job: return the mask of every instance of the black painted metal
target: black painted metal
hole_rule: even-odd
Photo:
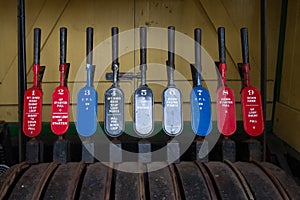
[[[40,64],[40,52],[41,36],[41,29],[37,28],[35,28],[34,31],[34,64]]]
[[[58,168],[59,164],[55,162],[51,162],[53,163],[49,163],[49,164],[45,170],[44,170],[42,175],[41,175],[38,183],[35,189],[35,190],[32,195],[32,199],[40,199],[42,195],[43,194],[44,194],[46,188],[46,184],[47,184],[49,179],[50,179],[57,168]]]
[[[19,150],[18,148],[19,158],[19,162],[20,162],[24,161],[25,157],[25,139],[26,141],[24,134],[22,130],[23,118],[23,104],[24,94],[27,88],[26,69],[26,49],[25,28],[25,5],[24,0],[18,0],[18,119],[19,125],[18,138]]]
[[[93,63],[93,52],[92,54],[93,48],[93,29],[92,27],[88,27],[86,30],[87,37],[86,38],[86,63],[90,65],[94,64]],[[90,85],[92,85],[91,83]]]
[[[22,162],[10,168],[10,170],[0,177],[0,199],[7,199],[13,189],[13,188],[20,178],[20,174],[23,174],[30,166],[28,163],[24,162]]]
[[[174,188],[172,182],[172,178],[170,172],[168,168],[162,168],[162,169],[148,173],[149,183],[150,199],[176,199],[175,197],[175,193]],[[151,168],[151,165],[155,165],[156,163],[152,164],[150,164],[149,163],[148,168]]]
[[[253,200],[255,199],[253,194],[247,181],[240,171],[237,168],[233,163],[227,160],[225,160],[224,163],[228,165],[235,174],[239,180],[246,194],[248,199]]]
[[[243,63],[244,63],[248,64],[249,62],[249,52],[248,45],[249,47],[248,42],[248,30],[247,28],[243,28],[239,31],[241,32],[241,37],[242,49],[242,53]]]
[[[205,167],[203,163],[199,161],[195,161],[195,163],[201,172],[205,180],[207,188],[208,188],[210,195],[210,199],[217,199],[217,193],[215,189],[211,179],[209,178],[209,174],[206,167]]]
[[[232,140],[228,138],[224,138],[222,141],[222,159],[225,160],[229,160],[233,162],[235,162],[236,158],[236,145],[235,141]]]
[[[235,164],[235,165],[243,175],[246,179],[248,183],[251,187],[253,194],[256,199],[264,199],[268,198],[273,197],[273,199],[282,199],[280,194],[279,192],[265,173],[260,169],[253,164],[249,163],[245,163],[239,162]]]
[[[266,97],[267,93],[267,12],[267,1],[265,0],[261,0],[261,17],[260,15],[261,21],[261,87],[260,91],[261,91],[262,104],[264,124],[264,127],[266,127],[266,111],[267,101]],[[266,161],[267,157],[266,153],[267,149],[267,133],[266,129],[264,129],[263,136],[263,160]]]
[[[45,163],[38,165],[34,165],[29,168],[21,177],[13,189],[12,194],[10,197],[10,199],[30,199],[34,193],[34,192],[39,185],[38,184],[41,177],[49,164],[50,163]],[[28,181],[29,179],[31,184],[28,184]]]
[[[30,163],[36,163],[43,162],[44,152],[44,146],[43,141],[39,140],[38,140],[35,138],[32,139],[26,143],[26,161]]]
[[[287,176],[288,173],[277,166],[267,162],[262,162],[264,163],[259,163],[263,166],[269,170],[271,174],[273,174],[280,183],[284,188],[284,189],[289,196],[290,197],[300,197],[300,189],[299,191],[298,185],[295,180],[291,176]]]
[[[94,199],[105,196],[106,183],[108,182],[108,176],[107,178],[108,171],[108,167],[100,163],[96,163],[92,165],[87,165],[86,170],[84,177],[82,181],[81,190],[79,195],[79,199],[85,200],[90,199]]]
[[[225,40],[225,28],[223,27],[219,27],[218,30],[218,36],[219,52],[219,61],[222,63],[226,63],[226,55],[225,51],[226,53]]]
[[[223,163],[219,162],[209,162],[204,164],[207,166],[209,172],[211,175],[212,182],[214,183],[216,190],[221,198],[221,199],[225,199],[229,197],[233,197],[236,199],[247,199],[247,195],[238,179],[234,173],[228,166]],[[230,180],[230,185],[229,187],[228,180]]]
[[[288,200],[290,198],[288,194],[284,188],[282,186],[278,179],[272,174],[270,170],[261,164],[260,162],[256,161],[252,161],[256,166],[262,170],[264,174],[268,177],[276,188],[277,190],[280,194],[283,199]]]
[[[67,48],[66,50],[67,44],[67,29],[65,27],[61,27],[63,28],[60,28],[60,64],[65,64],[66,62],[66,58]]]
[[[138,162],[125,162],[118,164],[106,163],[105,165],[99,162],[91,164],[87,164],[82,162],[61,164],[53,163],[46,163],[31,165],[25,163],[17,164],[0,177],[0,199],[45,199],[49,198],[62,199],[117,199],[208,199],[299,199],[300,186],[288,175],[284,171],[269,163],[257,163],[241,162],[233,163],[226,161],[224,162],[210,162],[206,163],[194,162],[183,162],[176,164],[172,164],[155,171],[149,171],[160,166],[165,166],[165,162],[155,162],[147,164],[142,164]],[[126,170],[139,172],[135,173],[126,172]]]
[[[65,165],[64,164],[59,166],[49,181],[48,187],[43,196],[44,199],[49,199],[53,198],[55,199],[59,199],[63,197],[66,199],[74,199],[79,180],[85,166],[82,162],[78,162],[80,163],[69,163]]]
[[[140,174],[138,173],[132,173],[121,171],[116,171],[115,190],[115,200],[132,199],[145,199],[141,197],[145,196],[144,195],[142,184],[140,182]],[[129,170],[134,169],[138,170],[138,163],[122,163],[117,166]]]
[[[70,141],[69,141],[65,139],[59,139],[54,143],[53,148],[53,161],[60,163],[66,163],[70,161]]]
[[[205,178],[195,163],[191,162],[181,162],[183,163],[176,164],[176,166],[178,173],[179,178],[181,181],[181,185],[184,195],[187,199],[202,199],[204,200],[211,199],[210,191],[207,185],[206,186],[206,182]]]

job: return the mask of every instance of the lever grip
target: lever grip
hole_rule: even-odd
[[[61,28],[60,29],[60,64],[65,64],[66,62],[66,54],[67,38],[67,28],[63,27]]]
[[[39,28],[35,28],[34,31],[34,64],[38,64],[39,66],[40,62],[40,52],[41,36],[41,29]]]
[[[218,36],[219,52],[219,59],[221,63],[226,63],[226,55],[225,51],[226,53],[225,40],[225,28],[223,27],[219,27],[218,30]]]
[[[242,50],[243,63],[246,64],[250,63],[249,62],[249,54],[248,39],[248,30],[247,28],[243,28],[239,31],[241,32],[241,36]]]
[[[169,26],[168,29],[168,66],[174,69],[175,68],[174,61],[175,42],[175,27],[173,26]]]
[[[87,55],[86,63],[92,65],[93,55],[92,50],[93,52],[93,29],[92,27],[88,27],[86,30],[86,57]]]
[[[201,71],[201,30],[200,28],[196,28],[194,31],[195,47],[195,66],[198,71],[199,74]]]
[[[114,64],[118,64],[118,41],[119,43],[118,39],[118,35],[119,31],[118,27],[113,27],[112,30],[112,63]]]
[[[141,63],[139,64],[143,65],[146,64],[146,56],[147,40],[146,42],[147,35],[147,31],[146,27],[141,27],[140,30],[140,61]]]

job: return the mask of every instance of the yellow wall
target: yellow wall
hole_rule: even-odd
[[[284,53],[283,68],[279,102],[276,103],[275,113],[275,117],[274,132],[281,138],[297,150],[300,151],[300,139],[299,135],[300,125],[300,79],[299,80],[300,69],[299,65],[300,61],[300,54],[299,50],[300,38],[300,29],[299,25],[300,21],[300,17],[299,13],[300,7],[300,2],[296,0],[288,0],[288,12],[286,28],[286,35]]]
[[[76,76],[85,55],[85,31],[88,26],[94,27],[94,46],[101,45],[107,45],[107,49],[100,51],[103,55],[94,55],[99,77],[104,71],[110,71],[110,65],[102,61],[111,56],[109,44],[101,43],[110,37],[110,30],[112,26],[118,26],[121,32],[144,26],[165,28],[170,25],[174,25],[176,30],[189,37],[193,37],[193,29],[199,26],[202,30],[202,45],[214,61],[218,59],[217,27],[222,26],[226,28],[227,61],[228,65],[228,85],[234,89],[237,102],[237,119],[241,120],[240,102],[239,97],[240,85],[236,62],[241,62],[241,49],[239,29],[243,27],[249,27],[249,34],[250,56],[252,84],[260,88],[260,0],[247,1],[233,0],[147,0],[118,0],[110,1],[88,0],[84,1],[76,0],[26,0],[27,75],[29,88],[31,86],[32,76],[31,66],[33,56],[32,51],[33,27],[40,27],[42,31],[42,41],[41,64],[47,66],[44,78],[43,88],[44,94],[43,121],[50,121],[51,93],[58,84],[59,78],[58,68],[59,58],[59,29],[62,25],[68,28],[68,44],[67,61],[71,63],[71,69],[69,77],[69,87],[71,92],[80,86],[78,80],[85,81],[85,74],[80,74],[79,80]],[[17,9],[16,1],[8,1],[0,0],[0,83],[0,118],[10,122],[17,121]],[[269,0],[268,7],[268,70],[267,119],[271,119],[274,80],[276,63],[281,1],[275,4]],[[165,67],[161,67],[159,73],[156,66],[164,65],[167,55],[165,51],[150,49],[148,53],[148,63],[156,63],[149,66],[147,75],[149,86],[154,90],[155,100],[155,121],[161,120],[161,94],[166,84],[166,73]],[[176,75],[176,85],[182,90],[184,99],[184,120],[189,120],[189,92],[191,85],[183,79],[191,80],[189,64],[183,57],[177,56],[175,65],[179,75]],[[120,57],[121,71],[139,71],[139,67],[133,67],[139,63],[139,51],[131,51]],[[126,120],[131,122],[132,108],[131,96],[138,85],[138,81],[127,81],[120,84],[126,95]],[[106,82],[103,73],[99,80],[97,89],[99,96],[99,120],[103,120],[103,93],[112,83]],[[216,77],[212,75],[213,67],[204,73],[206,84],[210,86],[212,101],[215,102]],[[138,48],[138,39],[132,34],[125,40],[120,41],[120,48],[125,52],[128,47]],[[166,39],[156,38],[162,47],[167,44]],[[175,46],[180,50],[180,42]],[[71,104],[76,104],[76,100],[72,100]],[[194,47],[190,46],[191,55]]]

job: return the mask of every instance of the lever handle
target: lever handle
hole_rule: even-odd
[[[193,69],[191,69],[193,81],[193,85],[201,86],[201,74],[200,74],[202,70],[201,63],[201,30],[200,28],[196,28],[194,31],[195,49],[195,65],[190,65],[193,66]]]
[[[174,69],[175,68],[174,61],[175,42],[175,27],[173,26],[169,26],[168,29],[168,66]]]
[[[93,52],[93,29],[92,27],[88,27],[86,30],[86,57],[87,55],[86,63],[92,65],[93,55],[92,50]]]
[[[249,62],[249,53],[248,38],[248,30],[247,28],[243,28],[239,31],[241,32],[241,36],[242,50],[243,63],[248,64]]]
[[[61,28],[60,29],[60,64],[65,64],[66,62],[66,53],[67,49],[66,51],[67,41],[67,28],[63,27]]]
[[[113,27],[112,30],[112,61],[113,65],[116,64],[118,64],[118,41],[119,43],[118,39],[118,35],[119,31],[118,27]]]
[[[146,56],[147,40],[146,42],[147,35],[147,31],[146,27],[141,27],[140,30],[140,59],[141,65],[147,64],[146,63]]]
[[[199,74],[201,71],[201,30],[200,28],[196,28],[194,31],[195,47],[195,66],[198,71]]]
[[[35,28],[34,31],[34,64],[35,64],[39,65],[40,63],[40,53],[41,37],[41,29],[39,28]]]
[[[225,44],[225,28],[223,27],[219,27],[218,30],[218,36],[219,52],[219,59],[221,63],[226,63],[226,56],[225,49],[226,51],[225,47],[226,49]]]

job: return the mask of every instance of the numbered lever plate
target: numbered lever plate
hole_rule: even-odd
[[[181,93],[178,88],[173,87],[169,87],[164,90],[163,95],[163,126],[164,130],[168,135],[173,136],[180,134],[183,128],[182,111],[182,106]]]
[[[97,91],[93,88],[95,87],[90,87],[86,86],[81,89],[78,93],[77,100],[78,98],[77,107],[77,113],[76,128],[78,132],[81,136],[85,136],[85,137],[93,135],[96,132],[97,128],[97,106],[98,98]]]
[[[223,135],[227,136],[231,135],[235,132],[236,128],[236,113],[235,102],[234,93],[232,89],[228,87],[224,86],[221,86],[217,91],[217,113],[218,129]]]
[[[69,101],[70,97],[68,89],[66,87],[58,86],[54,91],[52,95],[52,104],[51,123],[51,130],[57,135],[61,135],[65,133],[68,129],[69,123]]]
[[[25,92],[24,96],[24,100],[23,121],[23,131],[26,136],[31,137],[35,137],[39,134],[40,134],[42,126],[42,90],[39,88],[30,88]]]
[[[141,136],[147,136],[151,134],[153,130],[153,108],[154,104],[153,99],[153,94],[151,90],[151,89],[146,86],[141,86],[135,91],[134,96],[134,128],[137,134]]]
[[[200,86],[193,88],[193,89],[190,94],[190,98],[191,104],[190,102],[191,108],[191,124],[193,132],[197,135],[201,136],[205,136],[209,134],[211,132],[212,128],[212,118],[211,105],[211,101],[209,92],[206,88]]]
[[[252,136],[257,136],[261,134],[263,132],[264,128],[263,118],[262,105],[260,92],[254,87],[250,86],[248,86],[243,89],[241,93],[242,113],[243,118],[244,128],[247,133]]]
[[[117,136],[121,135],[125,128],[124,113],[124,96],[123,92],[119,88],[113,87],[109,89],[105,93],[104,97],[105,103],[104,113],[105,121],[105,130],[107,134],[113,137],[117,137]]]

